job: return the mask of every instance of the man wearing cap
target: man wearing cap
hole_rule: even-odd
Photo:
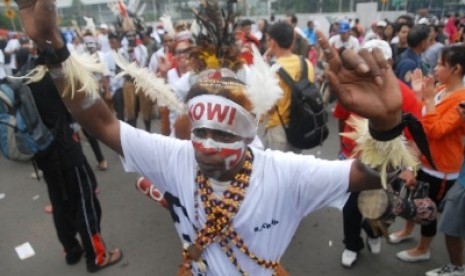
[[[374,22],[372,25],[371,31],[368,33],[366,35],[363,42],[366,42],[373,39],[383,39],[385,35],[384,36],[384,31],[387,26],[387,22],[385,21],[377,21],[379,22]]]
[[[422,53],[424,53],[430,45],[429,40],[430,34],[433,32],[428,25],[415,25],[409,32],[407,37],[407,41],[409,46],[400,56],[395,68],[395,73],[398,78],[411,87],[412,76],[415,69],[421,69],[425,75],[428,68],[422,63],[421,58]]]
[[[359,55],[351,51],[343,52],[344,62],[320,33],[319,41],[329,64],[327,76],[340,102],[349,110],[369,119],[370,134],[363,134],[369,143],[379,147],[381,152],[373,151],[370,158],[341,161],[327,161],[310,156],[267,150],[256,150],[248,146],[257,132],[258,120],[271,108],[280,93],[275,93],[271,101],[267,101],[273,91],[263,90],[264,83],[246,86],[234,77],[225,77],[219,72],[199,79],[186,96],[187,113],[192,123],[192,141],[183,141],[143,131],[117,120],[102,101],[92,95],[80,92],[63,94],[63,101],[75,118],[121,156],[125,170],[138,172],[159,186],[166,196],[176,228],[183,245],[183,263],[180,275],[287,275],[279,263],[302,218],[314,211],[329,206],[341,208],[347,199],[348,192],[380,187],[386,180],[382,175],[392,175],[391,170],[400,167],[394,161],[400,158],[406,162],[407,154],[398,143],[403,143],[398,129],[401,124],[401,95],[395,77],[379,49]],[[52,46],[55,52],[67,51],[57,30],[54,0],[19,0],[18,5],[25,30],[40,47]],[[46,66],[52,71],[55,85],[63,92],[65,81],[72,81],[71,76],[61,70],[77,59],[65,53]],[[387,171],[371,163],[369,159],[386,164]]]
[[[109,42],[108,33],[108,28],[107,24],[104,24],[104,23],[100,25],[99,29],[99,33],[97,37],[99,46],[100,46],[100,50],[105,53],[107,53],[111,51],[111,47]]]
[[[329,42],[331,46],[337,50],[338,50],[344,47],[346,49],[350,49],[356,52],[360,49],[360,44],[357,38],[353,37],[350,33],[350,26],[349,22],[345,20],[342,20],[338,22],[339,27],[338,30],[338,34],[330,38]]]
[[[371,254],[379,254],[381,250],[381,235],[380,231],[375,231],[367,220],[364,219],[358,207],[359,192],[352,192],[343,209],[343,229],[344,237],[343,241],[345,248],[341,257],[341,263],[344,268],[352,268],[355,264],[359,256],[360,252],[366,245]],[[410,113],[417,118],[420,118],[421,105],[417,100],[415,93],[406,85],[397,79],[402,95],[402,111],[406,113]],[[352,127],[347,123],[350,118],[357,115],[344,109],[338,102],[334,109],[333,114],[339,121],[339,129],[340,133],[348,133],[352,131]],[[392,51],[390,46],[386,41],[378,39],[373,39],[363,44],[362,48],[372,51],[375,47],[381,49],[386,60],[392,64]],[[341,150],[339,155],[339,159],[343,160],[351,157],[356,146],[356,142],[349,137],[341,135],[340,139],[341,143]],[[405,169],[400,176],[406,181],[413,181],[413,173]],[[410,143],[413,143],[410,133],[406,132],[405,135]],[[362,228],[366,233],[366,239],[364,243],[361,235]]]

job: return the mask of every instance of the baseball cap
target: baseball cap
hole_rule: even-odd
[[[378,27],[386,27],[387,26],[387,22],[385,21],[378,21],[377,24]]]
[[[108,25],[104,23],[103,22],[100,26],[100,29],[108,29]]]
[[[350,25],[348,21],[342,20],[340,21],[338,21],[339,28],[338,31],[340,33],[348,33],[350,30]]]

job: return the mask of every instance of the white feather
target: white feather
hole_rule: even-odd
[[[279,84],[279,78],[276,72],[278,68],[277,66],[270,67],[268,63],[265,61],[257,48],[253,45],[253,64],[251,67],[251,73],[248,85],[246,91],[247,96],[253,104],[253,113],[255,113],[258,118],[270,111],[276,103],[282,96],[283,92]]]
[[[84,92],[92,96],[99,96],[99,86],[98,82],[95,78],[95,74],[101,74],[104,72],[105,68],[96,58],[88,54],[82,54],[80,55],[73,51],[72,50],[70,57],[62,63],[62,67],[64,78],[66,81],[63,96],[71,92],[71,99],[76,92]],[[41,65],[35,68],[25,76],[16,78],[24,80],[27,83],[40,82],[49,69],[45,66]]]
[[[148,68],[141,68],[135,63],[128,63],[125,59],[115,52],[113,54],[116,64],[123,70],[115,77],[121,77],[125,75],[128,75],[132,77],[136,86],[136,93],[141,91],[153,100],[157,100],[159,105],[168,106],[168,108],[181,114],[186,113],[186,108],[184,104],[180,102],[172,91],[170,86],[166,84],[164,79],[156,77]]]
[[[94,36],[97,34],[96,27],[95,22],[94,24],[93,18],[84,16],[85,17],[83,17],[86,22],[85,30],[89,30]]]
[[[163,26],[166,32],[171,35],[173,36],[175,35],[175,31],[171,17],[165,14],[161,18],[160,16],[160,20],[163,22]]]

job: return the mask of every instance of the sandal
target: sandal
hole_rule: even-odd
[[[103,263],[99,265],[97,264],[87,264],[87,271],[90,273],[96,272],[100,270],[118,263],[122,259],[123,255],[122,251],[119,249],[115,249],[106,253],[106,257]]]

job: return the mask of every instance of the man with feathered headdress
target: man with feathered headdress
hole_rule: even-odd
[[[146,79],[147,71],[132,64],[122,65],[124,70],[132,75],[139,87],[148,88],[147,92],[180,111],[185,110],[192,123],[192,141],[182,141],[137,129],[117,120],[99,98],[95,97],[89,86],[81,89],[90,93],[69,91],[67,84],[82,85],[74,76],[70,65],[78,64],[75,56],[67,54],[61,37],[56,30],[56,8],[53,0],[18,0],[22,20],[29,36],[36,41],[58,88],[63,92],[63,100],[75,118],[116,152],[122,155],[125,170],[138,172],[156,183],[165,194],[179,236],[183,243],[183,265],[179,275],[286,275],[279,262],[303,217],[316,210],[328,206],[342,208],[350,191],[379,187],[397,168],[405,163],[402,140],[399,136],[402,128],[400,107],[401,97],[394,75],[379,51],[356,53],[349,51],[343,53],[344,63],[321,34],[319,39],[330,66],[327,76],[340,102],[348,109],[369,119],[369,132],[360,133],[364,141],[375,149],[355,160],[337,161],[320,160],[313,157],[267,150],[256,150],[248,146],[257,132],[258,119],[273,106],[280,93],[275,74],[263,61],[259,55],[255,55],[252,81],[247,85],[221,70],[201,74],[187,95],[186,106],[173,99],[172,92],[153,78]],[[273,73],[261,79],[259,74],[269,71]]]

